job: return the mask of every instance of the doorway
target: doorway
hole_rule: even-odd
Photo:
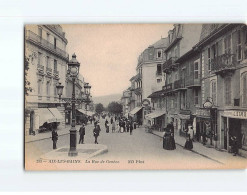
[[[240,119],[230,118],[229,119],[229,138],[233,137],[231,136],[236,136],[238,144],[239,149],[240,148],[242,147],[241,142],[241,121]],[[231,141],[229,141],[230,146],[231,145]],[[230,138],[229,140],[231,140]]]

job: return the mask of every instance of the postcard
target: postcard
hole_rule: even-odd
[[[247,28],[245,24],[228,23],[218,24],[176,24],[29,24],[24,26],[24,63],[25,79],[24,93],[25,97],[24,116],[24,139],[25,170],[52,170],[56,171],[67,170],[157,170],[180,169],[245,169],[247,165]]]

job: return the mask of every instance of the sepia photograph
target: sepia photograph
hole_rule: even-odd
[[[27,24],[23,27],[24,33],[24,114],[24,155],[24,165],[26,171],[97,170],[141,170],[246,169],[247,165],[247,25],[240,23],[176,23],[172,24],[154,23],[130,24],[126,23],[106,24]]]

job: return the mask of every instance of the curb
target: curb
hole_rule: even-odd
[[[51,137],[52,136],[40,139],[30,141],[24,142],[26,143],[30,143],[44,140],[53,138]],[[66,133],[58,135],[58,137],[70,134],[71,133]]]
[[[106,149],[102,149],[94,153],[88,157],[88,159],[94,157],[101,155],[108,152],[108,147],[104,148]]]
[[[225,164],[208,156],[198,152],[192,149],[193,150],[187,150],[193,152],[194,153],[202,156],[206,158],[216,162],[220,164]],[[154,135],[155,135],[161,138],[163,138],[163,137],[152,132],[150,133]],[[184,148],[184,146],[176,142],[175,143],[175,144],[183,148]]]

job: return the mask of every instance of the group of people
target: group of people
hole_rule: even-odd
[[[173,122],[171,122],[166,126],[168,127],[164,128],[163,143],[163,148],[167,150],[172,150],[176,149],[176,146],[174,136],[174,129]],[[186,136],[186,141],[184,147],[184,149],[191,150],[193,149],[193,144],[190,133],[187,132],[190,132],[189,129],[187,130],[185,130]]]
[[[109,123],[109,121],[106,118],[105,123],[106,133],[109,133],[110,129],[110,127],[111,125],[112,133],[116,132],[121,133],[127,132],[127,133],[129,132],[131,136],[134,128],[135,130],[136,128],[136,122],[133,121],[126,118],[120,117],[115,117],[115,121],[112,116]]]

